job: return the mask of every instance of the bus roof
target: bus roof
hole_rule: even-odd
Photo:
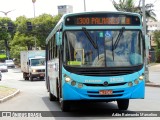
[[[62,28],[62,25],[65,19],[70,16],[80,15],[95,14],[102,14],[106,13],[110,14],[108,13],[119,14],[123,14],[137,16],[140,18],[141,17],[139,13],[128,12],[118,11],[93,11],[91,12],[84,12],[70,13],[64,14],[54,28],[46,39],[46,43],[51,39],[52,35],[56,33],[56,32]]]
[[[84,14],[91,14],[104,13],[111,13],[118,14],[122,14],[135,15],[140,17],[140,14],[138,13],[131,12],[117,11],[93,11],[91,12],[84,12],[70,13],[65,14],[61,17],[63,17],[63,19],[69,16],[79,15]]]

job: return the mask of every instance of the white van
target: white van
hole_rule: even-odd
[[[2,78],[2,74],[0,70],[0,82]]]
[[[11,68],[15,68],[15,64],[14,64],[13,60],[5,60],[5,62],[8,68],[11,67]]]

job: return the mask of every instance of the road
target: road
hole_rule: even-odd
[[[160,114],[160,106],[159,108],[160,102],[160,97],[159,92],[160,88],[152,87],[146,87],[146,90],[145,99],[131,100],[130,101],[129,109],[126,111],[120,111],[118,110],[116,102],[108,103],[79,103],[77,104],[75,103],[72,105],[72,112],[64,113],[61,112],[60,105],[58,102],[50,102],[48,97],[48,93],[45,86],[45,81],[43,80],[30,82],[32,81],[27,81],[23,80],[22,75],[20,69],[9,69],[9,72],[3,73],[3,77],[1,82],[0,83],[2,85],[8,86],[14,88],[16,88],[20,90],[19,94],[13,98],[5,102],[0,104],[0,111],[57,111],[53,113],[55,117],[49,118],[38,118],[38,120],[45,119],[63,119],[67,120],[74,119],[82,119],[81,116],[84,119],[95,119],[109,119],[107,118],[114,119],[120,119],[116,117],[107,117],[107,112],[115,111],[113,112],[116,113],[123,113],[121,112],[128,113],[136,113],[136,111],[159,111]],[[137,120],[137,118],[146,120],[147,119],[151,119],[151,117],[136,117]],[[121,119],[128,119],[128,117],[121,117]],[[130,117],[130,119],[135,119],[136,118],[135,117]],[[153,119],[158,119],[158,117],[153,117]],[[73,112],[73,111],[78,111],[77,113]],[[32,120],[28,118],[24,119],[30,120]],[[102,112],[99,111],[104,111]]]

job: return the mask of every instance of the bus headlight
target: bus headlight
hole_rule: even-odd
[[[133,83],[132,82],[128,82],[128,86],[131,86],[129,87],[133,86]]]
[[[71,78],[67,76],[66,78],[65,76],[65,81],[67,82],[71,81]]]
[[[72,81],[71,84],[73,86],[77,85],[76,84],[76,81]]]
[[[82,82],[81,84],[80,82],[78,85],[78,88],[82,88],[83,86]]]
[[[135,85],[136,84],[140,83],[139,82],[138,79],[134,80]]]
[[[143,80],[144,78],[144,76],[142,74],[140,77],[139,75],[139,80]]]

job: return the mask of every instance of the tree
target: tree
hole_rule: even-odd
[[[136,12],[140,9],[137,9],[137,6],[136,8],[133,0],[119,0],[119,3],[117,3],[113,0],[112,2],[114,6],[118,11],[131,12]]]
[[[61,17],[61,15],[54,16],[47,14],[43,14],[35,18],[27,18],[24,16],[20,16],[14,21],[6,17],[0,18],[0,50],[4,50],[4,44],[6,47],[6,51],[10,49],[10,55],[14,58],[18,57],[19,60],[20,52],[19,50],[31,50],[35,45],[35,41],[36,39],[37,47],[42,47],[40,48],[45,49],[45,41],[47,37]],[[31,22],[33,26],[31,27],[34,28],[30,31],[27,30],[27,22]],[[8,28],[11,28],[9,29],[14,31],[8,31]],[[17,48],[17,52],[16,50]]]
[[[6,49],[6,55],[10,55],[8,54],[7,53],[9,53],[10,48],[9,44],[14,35],[14,31],[15,33],[14,28],[14,23],[11,21],[12,20],[6,17],[1,18],[0,16],[0,40],[5,42],[4,43]],[[9,23],[11,25],[12,23],[13,31],[9,31],[8,29],[9,27]]]
[[[139,4],[136,6],[134,2],[136,0],[119,0],[118,4],[117,2],[114,1],[116,0],[112,0],[112,2],[114,6],[118,11],[131,12],[136,12],[141,14],[142,12],[141,0],[139,0]],[[154,9],[151,9],[155,6],[154,5],[150,3],[151,4],[146,4],[145,7],[145,11],[146,17],[147,19],[151,19],[155,21],[156,21],[156,14],[154,13]]]
[[[153,40],[155,41],[156,45],[155,51],[156,53],[155,52],[156,56],[156,62],[159,62],[160,64],[160,31],[155,31],[153,34]]]
[[[31,50],[34,45],[34,37],[32,36],[28,36],[24,34],[21,34],[18,32],[17,31],[13,39],[10,44],[12,48],[13,47],[16,45],[20,45],[19,46],[25,47],[29,50]]]
[[[11,46],[15,47],[13,46],[17,45],[27,48],[27,50],[32,50],[32,48],[34,45],[34,41],[35,39],[32,31],[28,31],[27,28],[27,24],[25,24],[29,21],[31,21],[34,19],[29,19],[24,16],[21,16],[17,18],[15,22],[16,26],[16,32],[15,34],[12,42],[11,45]]]
[[[44,49],[45,47],[45,41],[47,37],[52,30],[55,26],[61,17],[61,15],[54,16],[54,17],[48,14],[43,14],[39,16],[33,20],[33,30],[32,34],[38,39],[37,44],[39,46]]]
[[[5,50],[5,45],[4,40],[0,40],[0,50]]]
[[[157,21],[155,17],[156,17],[156,14],[154,13],[154,9],[151,9],[155,6],[152,4],[146,4],[145,7],[145,12],[147,20],[150,19],[155,20],[153,21]]]

